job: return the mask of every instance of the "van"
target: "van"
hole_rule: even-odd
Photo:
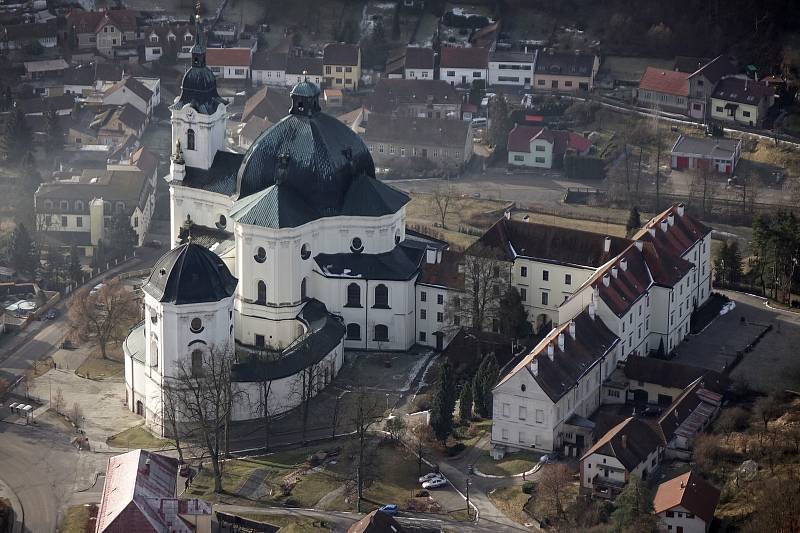
[[[471,124],[474,127],[486,127],[487,125],[487,119],[485,118],[476,118],[472,119]]]

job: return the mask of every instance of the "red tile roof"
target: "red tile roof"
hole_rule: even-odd
[[[459,264],[463,257],[463,253],[456,252],[448,250],[443,250],[441,261],[433,264],[424,262],[418,282],[422,284],[446,287],[456,289],[464,289],[464,274],[459,272]]]
[[[550,130],[546,128],[532,126],[516,125],[509,134],[507,144],[509,151],[526,153],[530,153],[530,142],[535,138],[542,138],[554,145],[553,152],[556,155],[564,154],[568,149],[572,149],[580,153],[587,151],[591,146],[591,141],[584,137],[576,133],[563,130]]]
[[[654,513],[661,513],[679,506],[689,511],[708,523],[713,520],[715,510],[720,498],[720,491],[692,470],[659,485],[654,498]]]
[[[463,68],[467,69],[471,68],[482,69],[488,68],[488,61],[489,53],[487,49],[481,48],[468,48],[444,47],[441,51],[441,55],[440,68]]]
[[[643,90],[648,90],[660,93],[687,97],[689,94],[689,74],[682,72],[648,67],[641,79],[638,87]]]
[[[122,10],[92,11],[72,10],[67,17],[68,26],[74,26],[77,33],[96,33],[109,22],[122,31],[135,31],[137,28],[137,20],[138,12],[133,10],[124,9]]]
[[[685,255],[693,245],[710,233],[711,229],[687,214],[679,215],[684,208],[683,204],[674,204],[664,211],[648,221],[641,230],[634,235],[633,239],[653,242],[658,247],[664,249],[668,252],[680,256]],[[667,232],[661,229],[662,221],[667,221]],[[673,224],[669,225],[669,216],[673,216]]]
[[[595,453],[611,457],[616,457],[628,471],[632,471],[662,444],[657,434],[645,421],[630,417],[603,435],[582,457],[582,461]]]
[[[251,49],[247,48],[208,48],[206,54],[208,66],[228,66],[249,67],[251,62]]]

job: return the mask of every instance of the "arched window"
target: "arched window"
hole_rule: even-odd
[[[346,327],[346,340],[361,340],[361,329],[359,324],[355,323],[349,323]]]
[[[255,261],[259,263],[264,263],[266,259],[266,250],[262,247],[258,247],[254,256]]]
[[[195,134],[194,130],[190,128],[190,129],[187,130],[187,141],[186,145],[188,150],[195,150]]]
[[[389,308],[388,301],[388,290],[387,286],[383,284],[380,284],[375,287],[374,294],[374,308]]]
[[[311,249],[309,244],[308,243],[304,243],[301,248],[301,250],[300,254],[302,259],[305,260],[309,259],[311,256]]]
[[[191,352],[191,371],[192,377],[200,377],[203,373],[203,352],[198,349]]]
[[[151,339],[150,352],[150,367],[157,368],[159,364],[158,344],[155,339]]]
[[[303,278],[301,282],[301,300],[304,301],[307,299],[307,278]]]
[[[259,280],[257,284],[257,296],[256,303],[262,305],[266,305],[267,295],[267,288],[266,284],[263,280]]]
[[[374,341],[389,341],[388,332],[388,327],[382,324],[378,324],[374,326]]]
[[[225,228],[227,225],[227,219],[225,215],[221,214],[220,213],[217,225],[218,228],[221,229]]]
[[[350,283],[347,288],[347,302],[345,307],[361,307],[361,290],[360,286],[356,283]]]

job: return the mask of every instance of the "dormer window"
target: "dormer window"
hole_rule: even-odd
[[[153,43],[157,43],[159,40],[158,36],[154,34],[150,37],[150,41]]]
[[[184,40],[187,42],[191,42],[193,41],[193,37],[191,33],[187,33],[184,37]]]
[[[174,34],[169,34],[168,37],[168,41],[171,42],[175,42],[176,38]]]

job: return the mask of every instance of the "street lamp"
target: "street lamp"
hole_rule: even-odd
[[[471,479],[468,475],[466,478],[466,492],[465,490],[466,498],[467,509],[468,518],[471,518],[470,502],[469,497],[469,491],[471,483]]]

